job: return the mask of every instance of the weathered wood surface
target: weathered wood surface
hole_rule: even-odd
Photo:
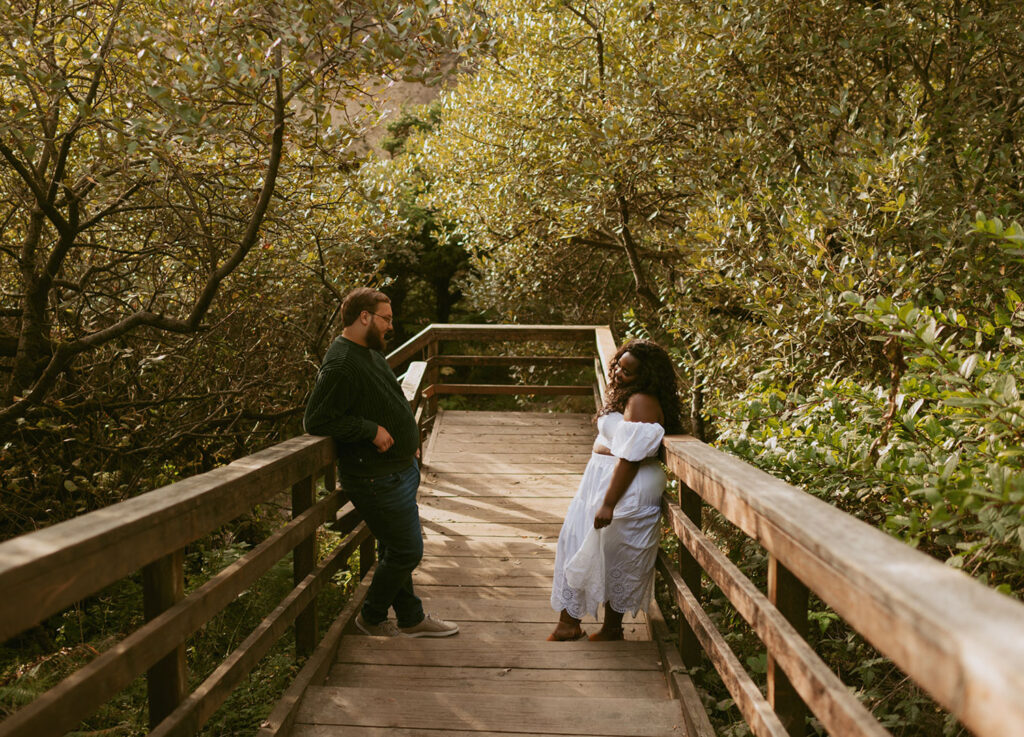
[[[397,691],[393,689],[338,688],[324,687],[309,689],[299,715],[298,722],[374,727],[409,727],[415,725],[420,729],[498,731],[513,725],[529,734],[545,734],[603,736],[666,737],[685,734],[678,706],[673,700],[560,697],[530,695],[450,693],[439,691]]]
[[[586,396],[592,392],[592,385],[545,385],[523,384],[434,384],[425,390],[426,396],[451,395],[469,396],[474,395],[484,395],[563,396],[567,395]]]
[[[249,510],[253,505],[301,480],[311,469],[329,465],[333,451],[329,439],[305,435],[297,437],[214,470],[18,538],[0,543],[0,589],[8,599],[20,602],[18,607],[0,607],[0,642],[5,640],[69,605],[138,570],[142,566],[171,553]]]
[[[993,737],[1024,733],[1024,604],[988,588],[807,493],[690,437],[666,438],[667,463],[677,477],[762,546],[821,599],[977,735]]]
[[[130,683],[133,678],[152,666],[234,600],[301,540],[331,516],[337,504],[337,494],[321,501],[211,578],[188,597],[171,606],[30,703],[0,723],[0,737],[54,737],[64,734]]]
[[[668,506],[668,521],[683,545],[690,551],[701,567],[733,604],[738,612],[750,625],[767,648],[772,658],[790,678],[793,686],[804,702],[811,706],[830,734],[884,737],[889,734],[826,665],[805,640],[806,632],[796,628],[711,540],[677,507]],[[794,734],[799,730],[787,726],[787,733]],[[783,717],[777,702],[774,710]]]
[[[549,365],[588,366],[592,364],[593,360],[592,356],[532,355],[504,355],[500,356],[488,355],[440,355],[431,360],[441,366],[512,366]]]
[[[590,415],[440,412],[428,445],[419,500],[425,538],[425,557],[414,575],[415,589],[429,611],[460,624],[460,634],[446,639],[369,638],[350,628],[341,641],[334,666],[323,687],[308,689],[291,734],[295,737],[324,737],[394,735],[534,735],[688,735],[682,711],[667,686],[658,645],[652,641],[646,615],[625,618],[626,642],[546,642],[558,616],[549,603],[556,537],[588,457],[593,428]],[[584,450],[558,474],[539,456],[556,456],[561,449],[550,444],[538,449],[537,436],[567,437],[578,439],[566,449],[571,453],[582,444]],[[501,424],[501,442],[481,431]],[[584,621],[585,630],[596,631],[598,622]],[[508,473],[491,472],[498,465]]]
[[[481,340],[489,342],[506,341],[522,342],[527,341],[577,341],[583,343],[594,340],[596,334],[599,346],[610,341],[614,347],[609,328],[604,326],[523,325],[443,324],[432,324],[387,355],[388,364],[394,369],[420,353],[430,345],[452,340],[465,341]]]

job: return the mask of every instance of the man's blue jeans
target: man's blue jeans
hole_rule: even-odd
[[[369,625],[378,624],[387,619],[389,608],[394,607],[399,627],[411,627],[422,621],[424,617],[422,602],[413,592],[412,573],[421,560],[423,553],[423,539],[416,496],[420,480],[419,465],[415,460],[407,469],[386,476],[367,478],[339,475],[341,485],[377,540],[378,562],[362,611],[363,618]]]

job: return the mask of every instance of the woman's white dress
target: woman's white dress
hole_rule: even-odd
[[[625,421],[621,413],[609,413],[598,418],[598,437],[613,455],[592,454],[576,494],[571,502],[558,539],[551,602],[556,611],[567,610],[575,619],[590,614],[596,617],[601,604],[608,602],[615,611],[622,613],[646,610],[653,591],[654,567],[659,537],[660,504],[667,478],[656,458],[665,430],[660,424]],[[602,504],[615,466],[620,458],[631,461],[643,461],[633,481],[615,507],[611,524],[599,530],[594,529],[594,516]]]

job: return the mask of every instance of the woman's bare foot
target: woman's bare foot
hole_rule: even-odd
[[[581,620],[571,616],[568,611],[563,609],[560,613],[559,617],[559,621],[555,629],[547,639],[549,641],[572,641],[581,639],[587,635],[581,627]]]
[[[582,639],[586,637],[586,633],[579,624],[571,625],[565,623],[559,622],[554,631],[547,638],[548,641],[573,641]]]
[[[606,602],[604,609],[604,620],[599,631],[588,638],[592,641],[619,641],[624,639],[622,624],[624,614],[616,611],[612,608],[609,602]]]

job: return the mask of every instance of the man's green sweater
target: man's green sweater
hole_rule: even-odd
[[[341,474],[364,477],[380,476],[403,470],[411,464],[418,447],[418,430],[414,416],[397,380],[382,354],[339,336],[328,349],[305,411],[304,426],[307,433],[332,437],[335,442]],[[376,435],[378,425],[383,426],[394,438],[394,445],[386,452],[380,453],[372,442]]]

